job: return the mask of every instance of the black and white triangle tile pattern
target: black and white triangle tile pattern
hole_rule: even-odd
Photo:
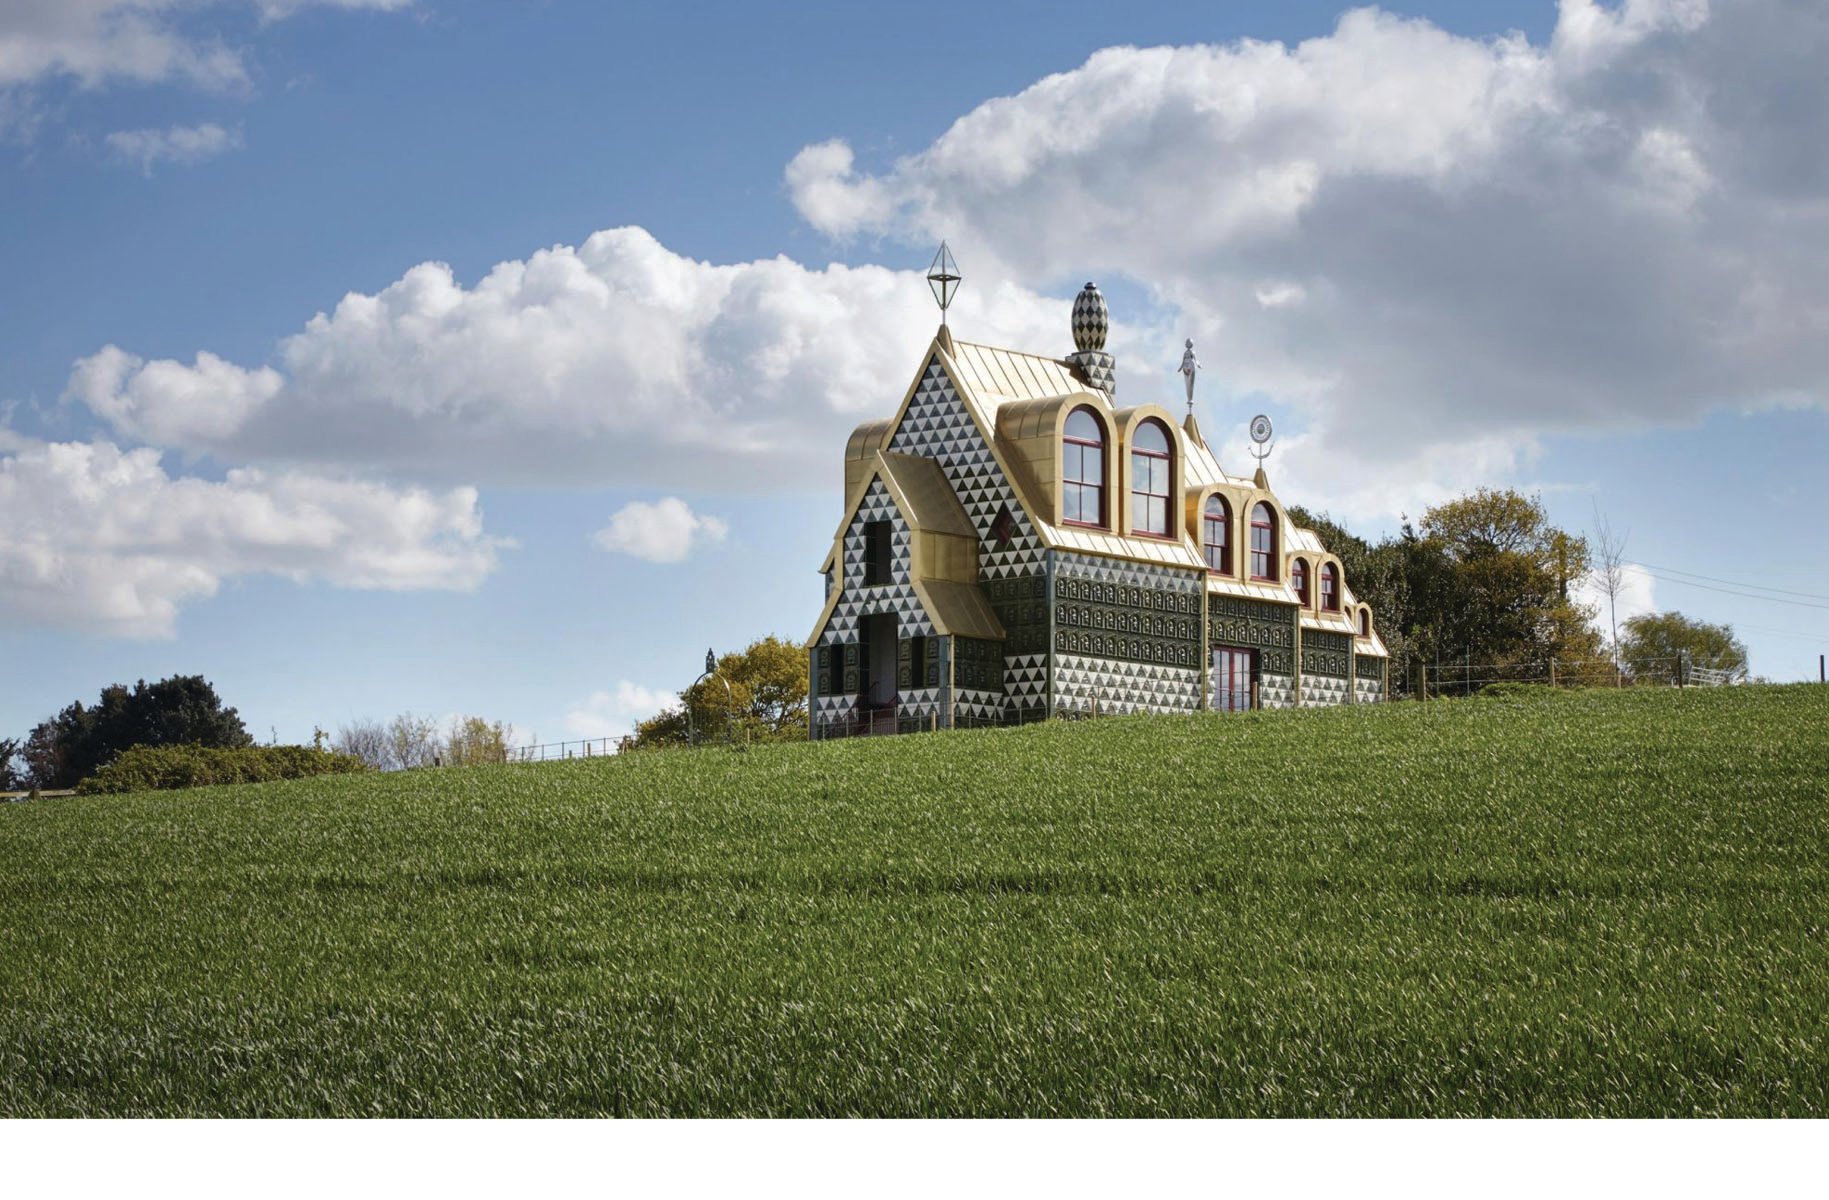
[[[930,359],[905,414],[890,441],[889,451],[932,458],[940,465],[980,539],[979,573],[981,581],[1033,574],[1041,569],[1043,544],[938,358]],[[1013,517],[1010,546],[1000,549],[991,531],[1000,510],[1007,506]]]
[[[1375,679],[1357,678],[1354,682],[1354,703],[1377,703],[1384,699],[1382,680]]]
[[[1302,707],[1319,707],[1339,705],[1347,702],[1349,680],[1323,675],[1307,675],[1301,679]]]
[[[1259,688],[1259,706],[1267,710],[1294,707],[1295,679],[1290,676],[1265,672],[1260,675]]]
[[[1056,656],[1054,702],[1055,712],[1088,714],[1096,710],[1101,715],[1141,712],[1186,712],[1198,709],[1201,697],[1201,673],[1196,669],[1069,655]]]
[[[911,537],[909,527],[880,478],[869,485],[843,537],[839,575],[841,594],[817,640],[820,646],[849,644],[859,641],[861,618],[880,613],[893,613],[898,619],[898,637],[929,636],[935,631],[910,582]],[[891,530],[890,583],[865,586],[865,525],[880,520],[889,522]],[[904,695],[901,707],[904,714],[924,717],[938,706],[938,689],[922,689]],[[815,706],[817,718],[838,719],[856,703],[853,695],[820,696]]]
[[[898,618],[899,637],[928,636],[935,631],[911,584],[911,537],[909,527],[880,478],[871,483],[844,534],[842,552],[842,593],[820,638],[821,645],[857,642],[861,617],[890,612]],[[890,583],[865,586],[865,525],[875,521],[887,521],[891,529]]]
[[[938,357],[930,358],[901,421],[890,440],[889,451],[932,458],[940,465],[979,538],[979,581],[1036,575],[1041,571],[1044,545]],[[1017,708],[1046,702],[1046,655],[1006,656],[1004,704]],[[1012,517],[1008,545],[1001,545],[992,531],[1000,512],[1007,509]]]
[[[988,690],[959,688],[954,692],[954,719],[958,727],[971,727],[997,723],[1001,718],[1005,703],[1003,693]]]
[[[1115,398],[1116,387],[1115,370],[1115,358],[1108,353],[1097,350],[1082,350],[1068,356],[1067,360],[1076,367],[1082,379],[1088,386],[1102,391],[1110,398]]]

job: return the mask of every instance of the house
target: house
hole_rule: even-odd
[[[1260,465],[1252,479],[1225,472],[1190,414],[1182,421],[1157,404],[1119,405],[1115,359],[1103,349],[1109,316],[1103,298],[1090,282],[1073,303],[1074,354],[1055,358],[957,341],[942,323],[893,417],[858,426],[844,448],[844,514],[823,564],[825,603],[809,640],[812,737],[1018,723],[1059,716],[1373,703],[1389,696],[1388,656],[1369,607],[1355,599],[1340,562],[1313,533],[1290,521]]]

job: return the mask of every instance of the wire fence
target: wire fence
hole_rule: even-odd
[[[542,762],[613,755],[628,750],[633,738],[625,737],[586,739],[538,744],[509,748],[506,752],[505,761],[512,763]]]
[[[1421,699],[1468,695],[1492,684],[1512,683],[1564,687],[1649,687],[1722,686],[1737,682],[1739,672],[1697,666],[1685,655],[1622,662],[1609,659],[1528,661],[1504,663],[1475,663],[1470,661],[1402,662],[1393,680],[1395,694],[1408,698]]]

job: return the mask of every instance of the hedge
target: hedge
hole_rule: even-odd
[[[355,757],[304,746],[258,746],[238,748],[216,748],[193,745],[137,746],[126,750],[93,776],[78,783],[78,794],[121,793],[258,782],[330,774],[355,773],[369,768]]]

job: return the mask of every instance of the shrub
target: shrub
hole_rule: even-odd
[[[91,777],[80,782],[76,790],[81,794],[120,793],[260,782],[329,774],[353,773],[369,769],[358,758],[305,746],[258,746],[234,748],[217,748],[194,745],[170,746],[136,746],[125,751]]]

